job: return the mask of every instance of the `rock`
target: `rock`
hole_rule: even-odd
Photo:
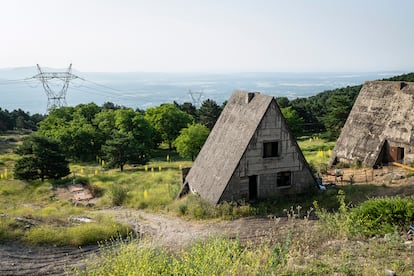
[[[80,216],[76,217],[73,217],[69,218],[70,221],[75,222],[90,223],[94,221],[94,220],[89,217],[85,216]]]
[[[385,269],[385,275],[390,276],[395,276],[396,274],[396,272],[388,269]]]

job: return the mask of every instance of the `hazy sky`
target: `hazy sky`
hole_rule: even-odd
[[[237,72],[280,71],[297,72],[316,71],[320,72],[341,71],[380,71],[389,70],[412,71],[414,63],[414,1],[409,0],[206,0],[37,0],[1,0],[0,5],[0,67],[32,66],[38,63],[42,66],[63,68],[72,62],[74,68],[82,71],[215,72]]]

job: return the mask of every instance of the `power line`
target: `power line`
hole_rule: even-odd
[[[32,77],[32,78],[40,80],[42,84],[48,98],[47,108],[48,110],[66,105],[66,96],[70,81],[79,78],[79,77],[71,73],[72,64],[70,64],[66,72],[43,72],[38,63],[37,68],[39,72],[38,74]],[[49,82],[55,80],[62,81],[63,85],[61,86],[60,90],[56,91],[52,90]]]

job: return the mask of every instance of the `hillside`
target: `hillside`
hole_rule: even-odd
[[[351,86],[324,91],[308,98],[297,98],[287,103],[288,106],[292,106],[304,120],[304,129],[310,133],[314,133],[327,132],[328,137],[332,139],[336,139],[349,114],[363,84],[359,85]],[[394,81],[414,81],[414,73],[410,73],[383,79],[383,80]]]

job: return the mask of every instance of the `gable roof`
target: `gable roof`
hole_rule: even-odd
[[[385,141],[391,141],[395,143],[409,144],[414,145],[414,82],[387,81],[370,81],[365,83],[360,92],[351,111],[338,139],[332,154],[331,165],[337,159],[345,159],[350,161],[358,159],[363,163],[371,167],[375,165],[383,147]]]
[[[266,112],[274,97],[256,93],[255,94],[236,91],[232,95],[221,114],[203,147],[197,157],[188,175],[187,174],[186,180],[194,190],[204,198],[213,203],[218,203],[222,194],[231,178],[250,141]],[[248,95],[255,96],[247,103]]]

